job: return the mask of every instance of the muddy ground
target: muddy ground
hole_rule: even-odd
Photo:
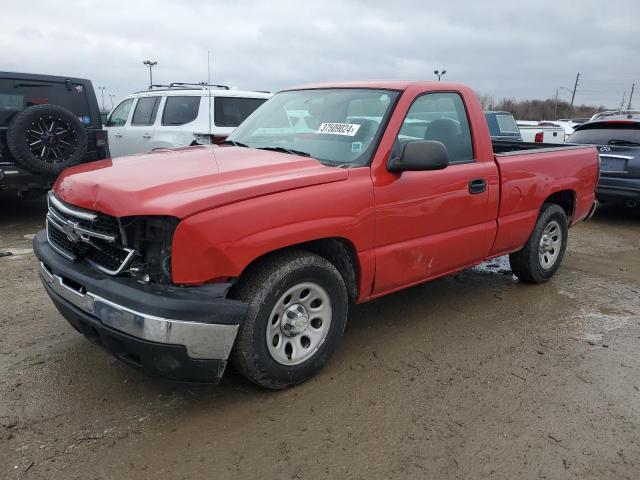
[[[328,479],[448,478],[481,479],[640,478],[640,214],[623,208],[602,208],[594,219],[573,229],[563,267],[551,282],[540,286],[519,285],[501,260],[352,309],[345,336],[336,356],[318,376],[302,386],[277,393],[260,390],[232,373],[218,388],[180,389],[150,378],[116,360],[72,330],[49,302],[37,277],[30,236],[43,226],[43,202],[20,202],[2,196],[0,215],[0,248],[14,253],[0,260],[0,478],[93,479],[197,478]]]

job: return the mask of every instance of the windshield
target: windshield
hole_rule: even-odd
[[[309,155],[324,163],[338,165],[365,165],[369,163],[398,93],[390,90],[355,89],[314,89],[308,90],[285,91],[277,94],[259,108],[228,137],[227,142],[254,148],[273,149],[294,154]]]

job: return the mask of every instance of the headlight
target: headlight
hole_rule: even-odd
[[[179,222],[179,218],[164,216],[146,216],[142,217],[126,217],[121,219],[124,240],[127,247],[135,250],[137,254],[128,271],[133,277],[146,283],[153,282],[165,284],[171,284],[171,249],[174,232]]]

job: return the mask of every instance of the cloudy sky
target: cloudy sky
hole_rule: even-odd
[[[212,81],[244,89],[275,90],[307,82],[355,79],[434,79],[433,69],[447,69],[446,80],[465,82],[477,90],[501,98],[551,98],[559,87],[572,88],[577,71],[581,73],[575,103],[619,105],[625,91],[628,98],[632,83],[636,82],[635,105],[640,108],[640,2],[636,0],[533,1],[529,2],[393,0],[325,0],[319,1],[259,0],[129,0],[73,1],[23,0],[2,5],[2,32],[0,36],[0,70],[66,75],[93,79],[94,86],[105,86],[107,108],[110,94],[120,97],[148,86],[148,71],[141,62],[146,59],[155,60],[154,83],[206,81],[208,49],[212,55]],[[560,98],[568,99],[572,94],[560,88]]]

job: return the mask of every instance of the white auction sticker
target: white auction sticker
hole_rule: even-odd
[[[360,126],[359,124],[335,123],[322,123],[319,127],[317,133],[322,134],[342,135],[347,136],[355,136]]]

